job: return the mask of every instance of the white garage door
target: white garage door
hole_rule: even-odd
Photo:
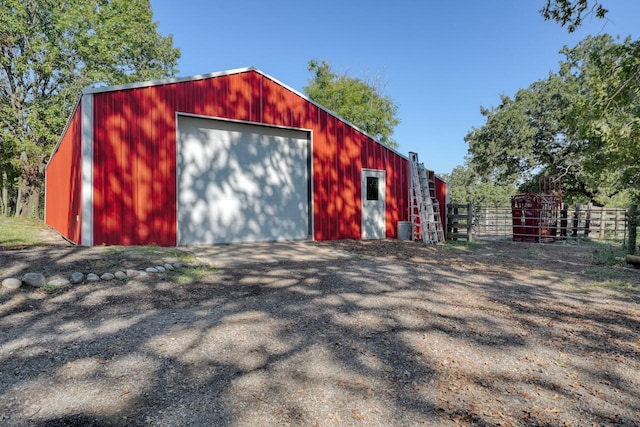
[[[218,120],[178,116],[178,157],[177,161],[178,217],[178,245],[307,239],[310,234],[309,133],[304,131],[270,127]]]

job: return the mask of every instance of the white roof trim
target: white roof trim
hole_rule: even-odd
[[[310,99],[304,94],[296,90],[273,77],[254,67],[251,66],[242,68],[185,77],[178,77],[119,85],[99,87],[94,88],[88,87],[83,90],[81,94],[94,94],[122,90],[141,88],[201,80],[235,74],[252,71],[256,72],[260,74],[304,99],[327,113],[349,125],[370,138],[379,144],[408,161],[408,157],[378,140],[352,123],[323,106]]]
[[[93,88],[89,86],[82,91],[83,94],[91,94],[115,91],[149,87],[200,80],[217,77],[251,71],[260,71],[252,67],[244,67],[246,68],[241,68],[224,71],[185,77],[177,77],[139,82],[134,82],[134,83],[110,86],[98,87]]]

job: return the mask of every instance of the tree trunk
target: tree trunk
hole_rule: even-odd
[[[39,218],[40,214],[39,210],[40,202],[40,196],[41,192],[39,183],[35,182],[31,183],[26,179],[22,178],[18,190],[18,194],[16,202],[16,206],[15,217],[28,217]]]
[[[18,188],[17,196],[16,198],[15,217],[18,217],[22,216],[23,204],[23,192],[25,179],[21,179],[21,182],[19,187]]]
[[[37,163],[30,162],[25,152],[23,152],[20,158],[23,165],[16,203],[15,217],[30,217],[39,218],[40,214],[39,210],[41,190],[44,180],[44,174],[45,166],[43,162]]]
[[[636,253],[637,237],[637,229],[638,209],[638,205],[635,204],[630,206],[628,213],[629,234],[627,251],[628,255],[633,255]]]
[[[8,202],[9,204],[8,195],[8,190],[7,183],[8,179],[7,175],[6,170],[3,170],[2,175],[2,185],[0,205],[0,216],[7,216],[9,213]]]
[[[40,188],[39,184],[35,184],[30,190],[30,194],[29,198],[27,202],[26,215],[33,218],[40,219]]]

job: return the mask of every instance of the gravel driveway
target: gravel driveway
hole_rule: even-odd
[[[555,245],[496,243],[471,251],[440,247],[425,247],[412,242],[384,241],[243,245],[190,248],[199,260],[213,267],[199,279],[186,284],[158,277],[79,285],[54,294],[25,290],[0,295],[0,424],[14,426],[209,426],[302,425],[306,426],[503,425],[640,425],[640,278],[637,270],[619,268],[606,277],[592,272],[591,249],[573,248],[569,252]],[[39,255],[55,257],[58,269],[94,256],[99,249],[48,248]],[[35,251],[0,251],[0,265],[10,268],[9,261],[38,256]]]

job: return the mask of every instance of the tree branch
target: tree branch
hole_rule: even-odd
[[[630,85],[633,80],[638,77],[640,77],[640,69],[636,69],[636,71],[625,81],[623,83],[614,94],[610,97],[605,106],[605,110],[609,109],[609,108],[611,104],[614,100],[626,87]]]

